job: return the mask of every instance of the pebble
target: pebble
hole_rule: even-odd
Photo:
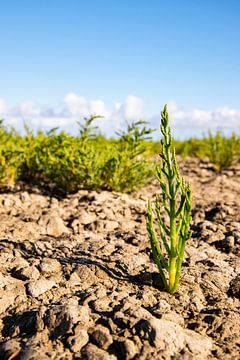
[[[80,353],[81,349],[88,343],[89,339],[89,337],[87,331],[84,329],[80,329],[77,335],[68,337],[67,342],[72,352],[76,353]]]
[[[29,295],[33,297],[37,297],[43,294],[47,291],[57,286],[55,281],[53,280],[55,279],[46,279],[42,277],[42,278],[39,279],[35,281],[31,282],[27,284],[27,291]]]
[[[88,225],[92,223],[96,220],[96,216],[84,210],[82,210],[80,217],[80,223],[84,225]]]
[[[113,341],[112,337],[108,328],[105,327],[100,325],[98,325],[94,327],[94,330],[91,335],[92,335],[92,337],[99,347],[103,349],[107,349],[111,344]]]
[[[14,272],[14,277],[18,278],[19,279],[24,281],[25,280],[37,280],[40,276],[40,274],[36,266],[32,265],[32,266],[25,267],[18,270]]]
[[[88,360],[117,360],[117,358],[113,355],[108,354],[107,352],[90,343],[89,343],[84,350],[84,354]]]
[[[191,358],[195,360],[200,360],[205,359],[209,355],[212,348],[212,343],[210,339],[195,332],[190,330],[186,330],[176,323],[160,319],[152,318],[152,319],[141,322],[139,329],[140,337],[149,341],[150,344],[158,348],[161,352],[165,352],[164,353],[165,358],[175,358],[180,352],[185,354],[186,358]],[[136,327],[139,325],[137,323]]]
[[[47,275],[51,275],[59,273],[61,273],[61,264],[55,259],[46,258],[42,260],[39,266],[39,269],[42,274]]]
[[[78,324],[87,327],[91,325],[90,316],[90,311],[88,307],[79,305],[77,300],[73,299],[70,299],[54,306],[48,309],[44,315],[44,322],[48,329],[51,335],[51,337],[56,338],[60,336],[64,335],[69,332],[73,332],[73,327]],[[78,336],[80,332],[75,329],[74,335]]]
[[[65,226],[64,222],[60,215],[58,211],[53,211],[49,213],[49,212],[42,214],[38,220],[38,224],[44,227],[47,235],[52,236],[58,237],[64,234],[69,233],[69,229]]]
[[[137,355],[138,351],[138,350],[135,344],[132,340],[128,339],[126,339],[122,344],[124,355],[126,360],[130,360],[134,358]]]
[[[52,216],[49,220],[46,227],[46,231],[47,235],[54,236],[58,237],[65,233],[69,233],[69,229],[65,226],[63,221],[60,216],[54,215],[56,216]]]
[[[229,290],[229,294],[239,299],[240,299],[240,275],[239,275],[236,277],[232,280],[231,279]]]
[[[104,223],[103,227],[105,231],[111,232],[112,231],[113,231],[119,227],[119,223],[117,221],[105,220]]]

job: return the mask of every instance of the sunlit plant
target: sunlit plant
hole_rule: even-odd
[[[216,170],[220,172],[224,169],[230,168],[234,162],[237,158],[240,143],[239,138],[236,134],[232,133],[231,137],[225,137],[221,131],[217,131],[215,135],[214,135],[209,131],[208,137],[206,139],[207,144],[206,145],[207,151],[207,155],[209,159],[213,164]]]
[[[145,152],[144,141],[151,139],[151,135],[155,130],[148,127],[148,122],[141,120],[131,123],[127,123],[127,127],[126,131],[117,132],[118,138],[111,150],[112,155],[106,163],[105,163],[102,174],[102,178],[105,182],[108,190],[112,190],[131,193],[148,182],[152,175],[152,164],[143,158],[143,153]]]
[[[171,129],[169,125],[167,106],[165,105],[163,112],[161,112],[161,122],[160,127],[163,137],[161,141],[162,146],[160,155],[161,159],[161,164],[156,169],[157,177],[161,190],[161,195],[162,201],[160,202],[159,196],[155,194],[155,209],[156,219],[159,232],[158,236],[154,226],[154,220],[153,211],[150,200],[148,201],[147,216],[147,230],[150,241],[154,261],[158,268],[163,283],[166,290],[172,294],[178,290],[186,242],[191,236],[190,226],[191,218],[191,189],[190,184],[186,182],[180,175],[172,142]]]

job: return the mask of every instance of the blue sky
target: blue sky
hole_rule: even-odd
[[[159,111],[167,101],[177,134],[195,135],[209,128],[221,128],[236,129],[240,124],[240,0],[203,0],[199,1],[185,0],[123,0],[119,1],[109,0],[43,0],[39,1],[25,0],[9,0],[1,2],[0,17],[1,28],[0,43],[1,54],[0,67],[0,116],[19,128],[23,119],[32,122],[32,126],[43,127],[60,125],[70,130],[76,119],[91,112],[100,112],[104,115],[103,130],[108,133],[121,126],[125,119],[129,120],[141,117],[149,119],[154,126],[159,122]]]

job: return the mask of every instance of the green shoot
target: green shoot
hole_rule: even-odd
[[[136,121],[138,122],[127,123],[127,130],[115,133],[120,137],[114,144],[111,149],[111,156],[104,166],[102,174],[102,179],[105,183],[108,190],[112,190],[129,193],[146,184],[152,175],[152,164],[144,159],[143,156],[145,150],[144,143],[147,140],[151,139],[151,135],[154,130],[148,127],[148,123],[142,120]]]
[[[206,147],[207,151],[207,155],[209,159],[213,164],[216,170],[220,172],[224,169],[229,168],[233,164],[237,157],[237,153],[239,150],[239,138],[234,133],[228,138],[223,135],[221,131],[218,131],[214,136],[209,130],[208,138],[206,138],[207,142]]]
[[[161,158],[161,166],[156,167],[157,177],[161,189],[162,197],[161,205],[158,195],[155,195],[155,210],[160,237],[161,241],[159,241],[154,226],[153,212],[150,201],[148,201],[147,216],[147,230],[150,241],[154,261],[158,268],[163,284],[167,291],[172,294],[176,292],[179,285],[181,270],[184,254],[186,241],[191,237],[190,225],[191,219],[191,188],[189,183],[186,183],[180,175],[172,142],[171,129],[169,125],[167,106],[165,105],[162,115],[160,128],[164,138],[161,141],[162,147],[160,156]]]

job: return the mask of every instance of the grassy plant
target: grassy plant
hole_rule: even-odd
[[[35,182],[50,185],[54,185],[67,193],[75,192],[79,189],[110,190],[125,192],[131,192],[138,189],[149,181],[153,174],[155,154],[163,147],[159,142],[149,140],[152,131],[144,121],[129,123],[126,130],[118,134],[118,138],[112,139],[107,139],[99,134],[99,130],[94,121],[99,117],[94,115],[79,122],[79,132],[75,137],[65,132],[55,129],[46,132],[40,131],[34,132],[25,125],[25,133],[22,137],[15,129],[6,127],[0,119],[0,186],[13,184],[19,180],[27,182]],[[219,171],[229,166],[235,161],[240,161],[240,135],[233,134],[229,139],[220,134],[199,139],[191,139],[184,141],[175,141],[173,145],[178,155],[185,156],[208,157]]]
[[[10,130],[5,127],[3,120],[0,120],[0,185],[2,186],[9,185],[13,185],[17,179],[21,161],[20,162],[21,155],[22,139],[15,129],[11,128]]]
[[[209,133],[202,138],[190,138],[184,141],[174,140],[173,143],[175,150],[176,154],[179,155],[183,158],[190,157],[194,157],[202,159],[208,158],[212,163],[217,171],[221,171],[228,168],[234,164],[240,161],[240,138],[239,134],[233,133],[229,136],[224,136],[220,130],[216,134],[212,134],[209,130]],[[153,141],[146,144],[146,156],[151,155],[156,155],[160,147],[157,141]]]
[[[172,146],[172,140],[171,129],[169,125],[167,108],[166,104],[161,114],[162,118],[160,128],[163,135],[161,154],[161,166],[157,167],[156,171],[162,194],[162,201],[161,205],[158,195],[155,196],[155,209],[160,238],[162,240],[159,241],[154,225],[153,212],[150,201],[148,202],[147,215],[147,230],[150,241],[154,261],[158,267],[163,283],[168,292],[173,293],[177,291],[179,284],[182,264],[186,242],[191,236],[190,228],[191,216],[191,188],[189,182],[188,185],[180,175],[176,159],[175,152]],[[167,217],[163,216],[164,212]]]
[[[32,131],[25,127],[26,134],[24,138],[24,148],[19,178],[22,180],[30,182],[34,180],[53,185],[67,193],[75,192],[80,189],[93,189],[98,190],[105,189],[126,192],[130,192],[142,186],[149,179],[150,171],[150,164],[140,157],[144,150],[142,146],[143,140],[147,138],[152,130],[145,127],[145,122],[140,121],[135,123],[129,124],[126,132],[119,133],[119,140],[108,140],[98,134],[98,126],[94,126],[93,122],[98,116],[93,115],[89,118],[84,118],[83,122],[79,123],[79,135],[74,137],[64,132],[57,133],[54,129],[46,134],[41,131],[34,135]]]
[[[184,141],[174,141],[174,146],[176,154],[181,156],[184,160],[187,157],[191,157],[204,158],[207,156],[206,149],[206,140],[204,139],[191,138]]]
[[[150,138],[151,134],[154,130],[147,127],[147,122],[139,120],[140,121],[129,123],[127,125],[127,130],[117,133],[119,137],[118,141],[112,147],[112,156],[105,164],[103,169],[102,178],[105,179],[105,184],[107,185],[107,189],[123,192],[131,192],[139,188],[145,184],[152,174],[152,169],[151,164],[142,157],[145,150],[144,145],[144,141]]]
[[[239,156],[239,150],[240,140],[234,132],[229,138],[223,136],[222,131],[218,131],[214,136],[210,131],[207,140],[207,155],[209,159],[213,164],[215,166],[216,170],[220,172],[224,169],[229,168]]]

